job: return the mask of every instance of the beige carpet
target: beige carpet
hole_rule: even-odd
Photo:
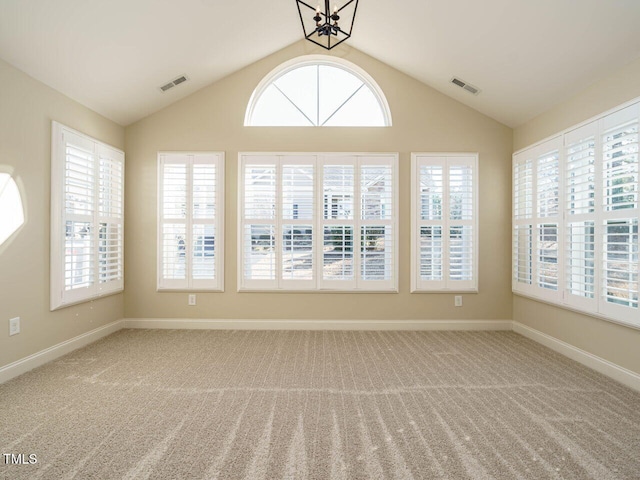
[[[124,330],[0,386],[0,454],[35,454],[35,465],[7,465],[0,456],[0,479],[135,479],[139,478],[302,479],[640,479],[640,393],[637,393],[512,332],[292,332]]]

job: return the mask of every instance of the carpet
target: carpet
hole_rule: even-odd
[[[0,478],[7,479],[393,479],[640,479],[640,394],[513,332],[410,332],[135,330],[123,330],[12,380],[0,386]]]

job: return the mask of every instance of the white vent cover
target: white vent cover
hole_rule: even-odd
[[[451,83],[452,83],[475,95],[477,95],[480,93],[480,89],[456,77],[451,78]]]
[[[188,76],[187,78],[185,74],[159,87],[162,92],[164,92],[188,80]]]

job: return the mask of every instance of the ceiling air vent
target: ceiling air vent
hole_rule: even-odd
[[[461,79],[454,77],[451,79],[451,83],[452,83],[475,95],[477,95],[480,91],[478,88],[461,80]]]
[[[167,83],[166,84],[159,87],[162,92],[164,92],[188,80],[188,78],[184,75],[183,75]]]

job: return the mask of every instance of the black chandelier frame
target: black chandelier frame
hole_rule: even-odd
[[[305,38],[311,42],[324,48],[330,50],[350,38],[353,28],[359,0],[348,0],[339,8],[335,7],[333,13],[330,8],[330,0],[324,0],[324,12],[320,7],[320,3],[316,8],[302,0],[296,0],[299,15]],[[340,18],[340,12],[352,4],[354,4],[353,13],[348,30],[343,29],[339,22]],[[315,28],[308,32],[304,19],[303,11],[307,14],[307,8],[313,15],[312,19],[315,21]],[[326,44],[320,42],[316,38],[326,38]],[[338,41],[332,43],[334,38]],[[338,40],[338,36],[343,36]]]

